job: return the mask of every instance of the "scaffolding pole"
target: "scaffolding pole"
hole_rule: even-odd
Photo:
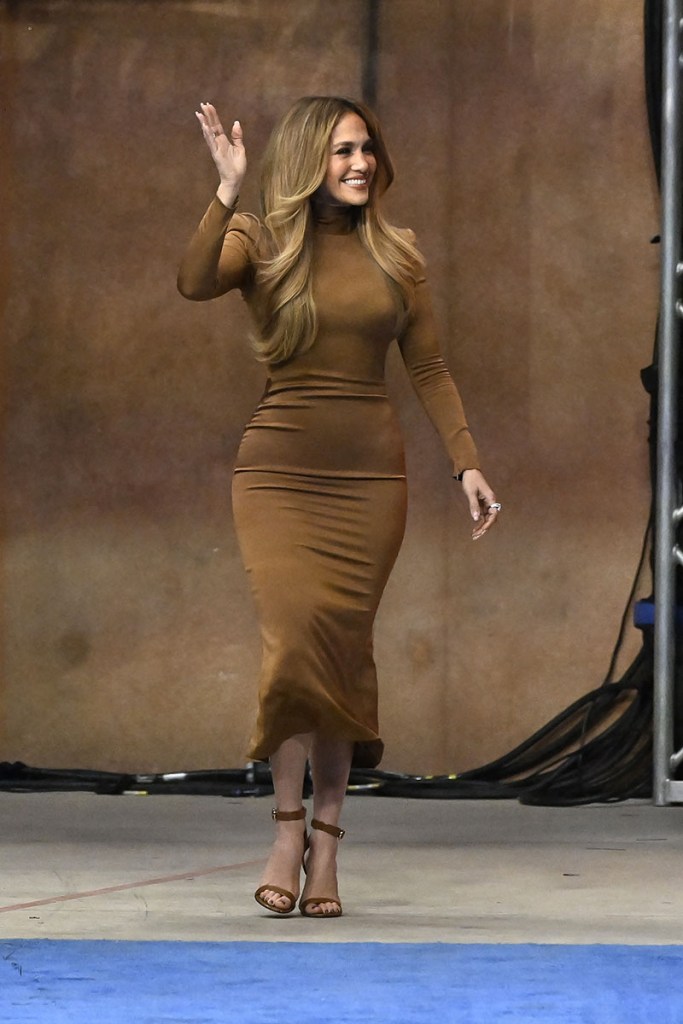
[[[679,507],[679,491],[676,460],[680,321],[683,311],[680,295],[683,266],[681,261],[681,60],[683,33],[683,0],[664,0],[663,55],[661,195],[661,283],[658,355],[658,407],[655,572],[655,604],[653,797],[657,806],[683,801],[683,782],[673,778],[683,758],[683,751],[674,752],[674,721],[676,642],[676,566],[683,566],[683,552],[677,542],[677,527],[683,516],[683,508]]]

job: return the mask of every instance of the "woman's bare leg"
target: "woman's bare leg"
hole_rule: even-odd
[[[327,824],[338,826],[347,787],[354,745],[349,741],[314,734],[310,752],[314,802],[313,817]],[[312,829],[310,833],[310,852],[307,863],[308,871],[303,898],[322,896],[330,898],[330,902],[309,905],[306,913],[316,915],[337,912],[340,906],[338,893],[336,856],[339,840],[320,830]]]
[[[279,811],[291,812],[301,809],[304,774],[312,739],[312,734],[298,734],[284,741],[270,759],[272,778],[275,794],[275,805]],[[303,820],[276,821],[276,838],[262,877],[261,885],[272,884],[289,891],[298,897],[304,834],[307,823]],[[281,909],[288,909],[289,900],[273,890],[264,890],[260,896],[272,906]]]

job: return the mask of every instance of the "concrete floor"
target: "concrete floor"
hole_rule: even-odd
[[[348,798],[343,825],[349,830],[340,850],[341,888],[345,917],[334,921],[310,921],[299,916],[278,917],[261,910],[252,898],[271,837],[270,800],[163,796],[100,796],[78,793],[0,794],[0,938],[89,938],[160,940],[319,941],[679,944],[683,942],[683,808],[656,808],[642,802],[568,809],[525,807],[513,801],[432,801],[361,797]]]

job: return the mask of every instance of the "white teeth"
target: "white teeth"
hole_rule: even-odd
[[[367,179],[355,178],[357,179],[343,179],[343,183],[351,185],[367,185]]]

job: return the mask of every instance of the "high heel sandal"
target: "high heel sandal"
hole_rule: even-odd
[[[297,895],[276,885],[264,884],[259,887],[254,894],[256,901],[263,907],[272,912],[283,915],[289,914],[296,908]],[[306,809],[302,806],[298,811],[288,812],[272,809],[272,817],[274,821],[289,821],[304,820],[306,816]],[[262,895],[266,891],[273,892],[289,901],[289,907],[282,908],[269,903]],[[304,845],[302,857],[302,869],[304,866],[304,858],[309,846],[308,833],[304,827],[303,839]]]
[[[342,906],[338,897],[309,897],[300,900],[299,905],[300,912],[303,916],[311,918],[336,918],[342,916]],[[312,819],[311,824],[312,829],[323,831],[339,840],[343,838],[345,834],[345,830],[325,823],[317,819]],[[324,904],[329,903],[336,904],[338,910],[319,913],[308,913],[308,906],[315,905]]]

